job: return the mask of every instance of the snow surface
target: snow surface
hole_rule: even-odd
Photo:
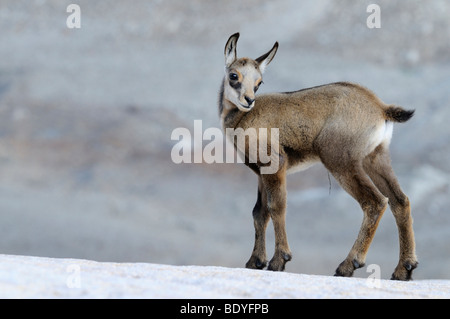
[[[408,282],[400,282],[385,280],[374,281],[370,279],[309,275],[232,268],[201,266],[177,266],[142,263],[111,263],[72,259],[62,259],[22,256],[0,255],[0,298],[186,298],[355,298],[450,298],[450,280],[423,280]]]

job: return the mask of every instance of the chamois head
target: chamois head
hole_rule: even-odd
[[[236,51],[236,45],[239,37],[239,33],[235,33],[227,41],[224,52],[225,60],[224,98],[236,106],[240,110],[244,112],[250,111],[254,106],[255,94],[262,82],[262,75],[266,67],[271,61],[277,52],[278,46],[278,42],[275,43],[272,49],[255,60],[248,58],[237,58]]]

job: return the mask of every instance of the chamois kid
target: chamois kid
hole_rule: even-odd
[[[219,112],[223,128],[243,133],[260,130],[278,129],[277,145],[273,145],[270,135],[248,134],[244,137],[245,143],[237,143],[240,134],[228,136],[245,163],[258,175],[257,201],[253,209],[255,236],[254,248],[246,268],[262,269],[267,266],[265,240],[265,233],[270,217],[273,223],[275,236],[275,252],[268,264],[268,270],[283,271],[286,263],[292,258],[285,227],[286,207],[286,175],[303,170],[320,161],[343,188],[359,203],[364,214],[362,224],[356,240],[345,260],[340,263],[335,272],[336,276],[352,276],[354,270],[362,267],[379,222],[388,205],[394,215],[398,229],[400,246],[399,261],[392,275],[393,280],[411,280],[412,271],[418,266],[409,200],[403,192],[391,166],[388,147],[392,136],[393,124],[405,122],[413,116],[414,111],[405,110],[398,106],[385,104],[373,93],[360,85],[346,82],[333,83],[290,92],[255,95],[262,82],[262,74],[277,52],[278,42],[268,52],[256,59],[236,57],[236,48],[239,32],[229,38],[225,47],[225,73],[219,96]],[[277,162],[276,172],[263,173],[268,163],[255,156],[249,156],[249,149],[253,142],[270,152],[271,159]]]

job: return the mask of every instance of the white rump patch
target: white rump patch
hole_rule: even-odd
[[[377,128],[372,134],[368,142],[368,153],[371,153],[375,148],[381,144],[385,144],[385,147],[389,145],[392,138],[393,130],[393,123],[388,121],[385,121],[382,125]]]

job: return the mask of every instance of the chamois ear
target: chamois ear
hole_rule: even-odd
[[[275,55],[277,51],[279,45],[278,42],[276,42],[270,51],[256,59],[255,61],[258,62],[261,73],[264,73],[265,69],[270,62],[271,62]]]
[[[236,50],[236,46],[238,39],[240,35],[239,33],[234,33],[236,34],[231,35],[227,42],[225,46],[224,52],[225,58],[225,63],[226,67],[229,67],[237,58]]]

